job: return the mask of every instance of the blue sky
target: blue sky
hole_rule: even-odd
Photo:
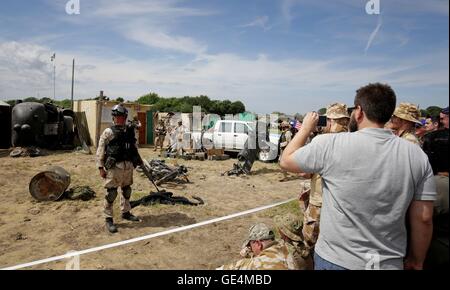
[[[216,99],[242,100],[250,111],[261,113],[277,111],[291,113],[315,110],[334,102],[352,103],[356,89],[370,82],[382,82],[391,84],[396,92],[399,100],[419,104],[423,109],[431,105],[447,106],[449,93],[449,0],[380,0],[381,15],[366,14],[366,0],[307,1],[300,0],[80,0],[80,15],[68,15],[65,8],[68,0],[3,0],[0,5],[0,100],[31,96],[53,96],[52,67],[50,56],[55,52],[57,56],[57,99],[70,97],[70,78],[72,57],[77,60],[75,98],[93,97],[102,89],[110,97],[124,97],[130,100],[151,91],[167,97],[204,94]]]

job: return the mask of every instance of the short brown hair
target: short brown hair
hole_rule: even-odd
[[[388,84],[375,83],[362,87],[357,90],[355,100],[355,106],[360,106],[362,110],[370,121],[375,122],[379,124],[384,124],[389,121],[395,109],[396,105],[396,95],[392,88]]]

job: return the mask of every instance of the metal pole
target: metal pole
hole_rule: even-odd
[[[73,59],[72,74],[72,81],[71,98],[71,110],[75,109],[74,108],[74,73],[75,63],[75,59]]]
[[[56,63],[55,65],[56,61],[55,59],[54,66],[54,98],[53,98],[55,101],[56,97]]]

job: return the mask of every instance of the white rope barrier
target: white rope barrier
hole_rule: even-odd
[[[250,214],[261,211],[271,208],[279,206],[290,202],[296,200],[296,197],[288,200],[269,205],[256,208],[233,214],[198,223],[176,228],[165,231],[134,238],[109,244],[79,251],[74,251],[61,255],[35,261],[14,266],[4,268],[0,270],[15,270],[34,266],[47,263],[70,258],[90,253],[101,251],[107,249],[113,248],[137,242],[167,235],[203,226],[210,224],[219,222]]]

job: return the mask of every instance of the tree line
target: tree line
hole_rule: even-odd
[[[240,101],[232,102],[228,100],[221,101],[219,100],[212,100],[207,96],[203,95],[194,97],[187,96],[180,98],[165,98],[161,97],[156,93],[149,93],[138,98],[135,102],[147,105],[154,105],[156,110],[162,112],[173,112],[192,113],[193,109],[193,106],[201,106],[203,112],[213,114],[217,114],[222,116],[228,114],[234,114],[244,113],[246,109],[245,105]],[[56,100],[46,97],[41,98],[29,97],[22,100],[24,102],[31,102],[46,103],[50,102],[62,108],[71,108],[71,99]],[[427,117],[438,116],[442,108],[435,106],[431,106],[425,109],[421,109],[421,117]],[[297,113],[294,118],[298,120],[303,120],[303,115]],[[14,106],[17,100],[9,100],[5,102],[9,104],[9,105]],[[319,114],[326,114],[326,108],[322,108],[318,110]],[[118,102],[125,102],[124,98],[119,97],[114,100]],[[283,112],[272,112],[281,115],[285,115]],[[96,98],[86,99],[87,100],[91,100],[100,99],[97,96]]]
[[[203,95],[194,97],[187,96],[180,98],[163,98],[155,93],[150,93],[140,97],[135,101],[140,104],[153,105],[157,111],[168,112],[172,112],[193,113],[193,106],[201,106],[202,112],[222,115],[231,114],[235,115],[246,111],[245,105],[240,101],[232,102],[228,100],[221,101],[219,100],[212,100],[207,96]]]
[[[179,98],[174,97],[168,98],[161,97],[155,93],[149,93],[138,98],[135,102],[145,105],[153,105],[156,110],[162,112],[170,112],[193,113],[193,106],[201,106],[202,112],[213,114],[217,114],[222,116],[228,114],[234,114],[244,113],[246,109],[245,105],[240,101],[231,102],[230,100],[212,100],[207,96],[203,95],[194,97],[187,96]],[[30,97],[22,100],[24,102],[52,103],[60,107],[67,108],[71,108],[71,99],[66,99],[60,101],[45,97],[39,99],[34,97]],[[17,102],[14,100],[10,100],[6,102],[12,106]],[[120,97],[114,100],[120,102],[125,102],[124,98]],[[99,97],[86,100],[92,100],[99,99]]]

